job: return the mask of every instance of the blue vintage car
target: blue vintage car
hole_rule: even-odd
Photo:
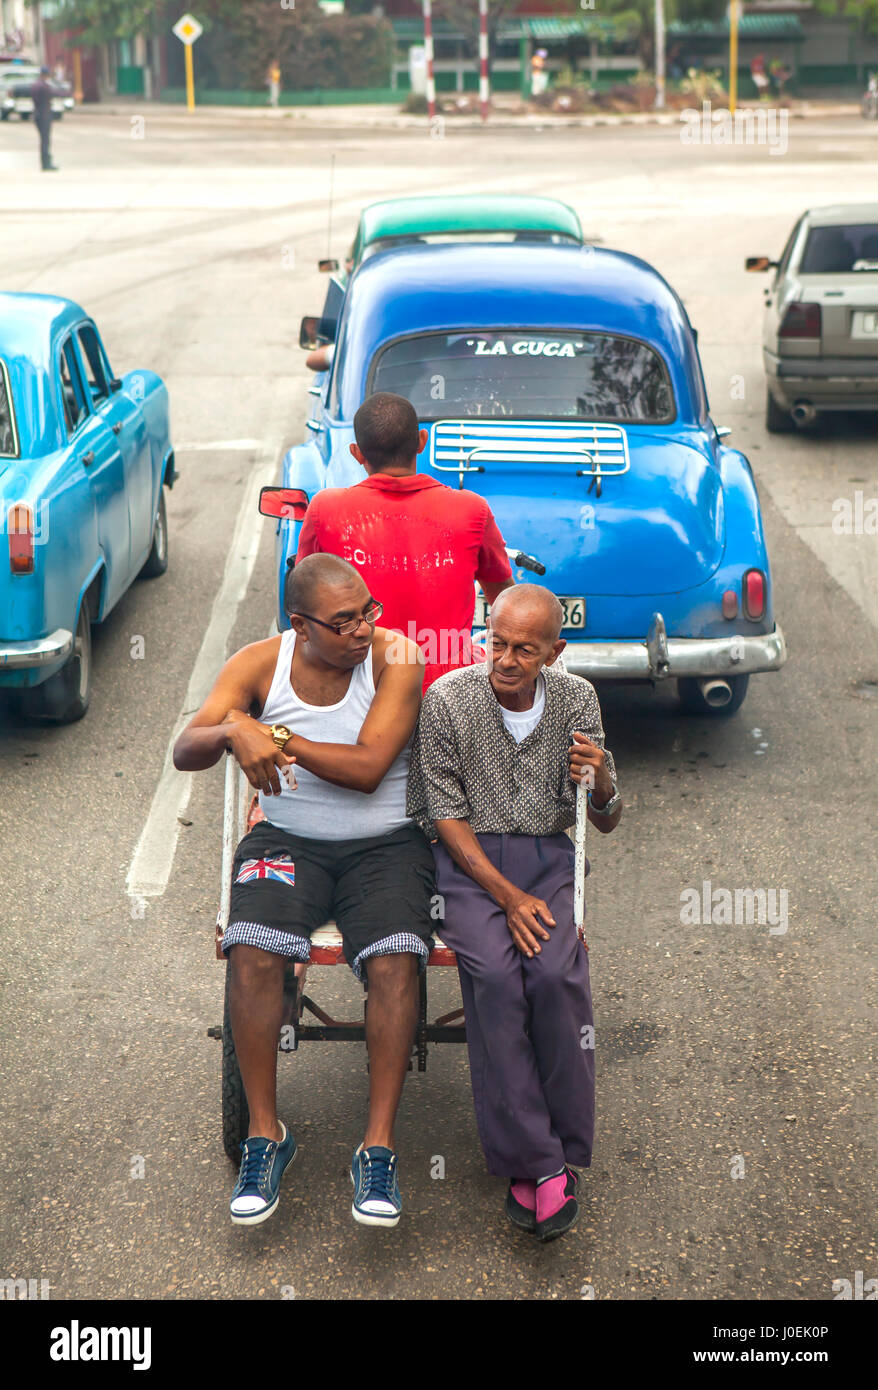
[[[507,544],[535,558],[537,573],[519,562],[516,577],[550,586],[565,606],[566,667],[586,677],[655,682],[676,677],[683,708],[701,714],[730,714],[742,703],[751,673],[778,669],[786,659],[784,637],[774,618],[770,572],[756,487],[747,458],[724,444],[710,417],[695,335],[678,296],[655,270],[636,257],[604,249],[522,244],[497,254],[488,246],[411,247],[374,255],[355,271],[346,296],[332,370],[314,398],[307,442],[291,449],[283,460],[282,487],[311,496],[322,487],[351,485],[364,476],[349,452],[354,412],[367,394],[386,389],[410,398],[430,436],[417,467],[488,499]],[[284,576],[295,555],[302,505],[277,521],[278,623],[287,626],[282,603]]]
[[[176,474],[170,437],[167,391],[157,374],[142,369],[116,378],[95,324],[77,304],[56,296],[0,292],[0,692],[12,691],[26,716],[66,723],[81,717],[88,706],[91,675],[91,626],[106,616],[138,575],[157,576],[167,569],[168,547],[163,485],[172,486]]]

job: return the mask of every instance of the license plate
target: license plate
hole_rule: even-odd
[[[562,625],[563,629],[584,629],[586,624],[586,599],[582,596],[559,596],[558,599],[562,606],[564,616]],[[489,610],[483,595],[477,594],[473,623],[473,627],[485,627]]]
[[[853,339],[863,339],[878,340],[878,310],[871,310],[867,311],[857,311],[853,313],[851,335]]]

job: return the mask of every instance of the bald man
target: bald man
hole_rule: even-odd
[[[411,1051],[417,1012],[417,972],[426,966],[433,927],[434,865],[428,842],[406,814],[405,799],[411,740],[420,704],[423,662],[417,645],[376,625],[383,611],[356,570],[339,556],[315,555],[299,563],[286,579],[285,603],[292,627],[279,636],[244,647],[226,663],[213,689],[175,744],[174,766],[187,772],[211,767],[227,752],[235,757],[258,795],[265,818],[244,837],[235,853],[230,913],[222,947],[229,960],[231,1025],[251,1121],[231,1202],[232,1222],[251,1225],[265,1221],[277,1208],[281,1176],[296,1154],[296,1142],[276,1111],[276,1061],[283,1009],[284,972],[289,961],[308,962],[311,932],[333,917],[343,937],[345,958],[369,992],[366,1033],[370,1067],[368,1117],[363,1141],[352,1156],[353,1219],[372,1226],[396,1226],[401,1209],[393,1126]]]
[[[476,1118],[489,1171],[509,1179],[505,1210],[512,1223],[546,1241],[562,1235],[577,1218],[575,1166],[588,1167],[591,1160],[594,1114],[593,1025],[587,947],[578,940],[573,918],[574,848],[565,831],[574,823],[576,784],[588,786],[589,820],[604,834],[614,829],[622,813],[612,755],[606,749],[597,695],[589,682],[553,669],[563,648],[561,605],[547,589],[528,583],[500,593],[491,610],[486,663],[441,676],[424,697],[410,765],[408,810],[433,842],[442,907],[441,938],[456,951],[463,998]]]

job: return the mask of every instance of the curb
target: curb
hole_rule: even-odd
[[[320,107],[288,107],[274,111],[259,107],[204,106],[190,114],[178,104],[133,101],[129,104],[94,103],[78,110],[96,114],[113,116],[152,115],[158,118],[194,122],[257,120],[319,126],[350,126],[429,131],[428,117],[387,112],[373,106],[344,105]],[[567,116],[553,114],[514,116],[497,112],[485,124],[478,115],[444,113],[436,118],[445,121],[445,131],[468,129],[491,131],[501,130],[586,128],[624,126],[673,126],[679,123],[682,111],[608,113]],[[755,103],[739,105],[739,110],[779,109],[788,111],[793,120],[859,115],[859,104],[854,102],[819,106],[804,102],[797,106],[777,108]]]

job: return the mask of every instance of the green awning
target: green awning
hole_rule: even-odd
[[[741,39],[802,41],[805,36],[800,19],[794,15],[772,14],[751,14],[743,14],[739,20],[738,32]],[[674,21],[667,26],[668,35],[675,38],[693,39],[698,38],[727,40],[729,35],[729,25],[727,17],[715,20],[699,20],[687,22]]]
[[[606,40],[616,38],[623,39],[630,28],[609,17],[590,16],[510,18],[501,22],[497,30],[497,39],[503,43],[526,38],[545,44],[559,43],[575,37],[588,37]],[[390,21],[398,42],[415,44],[422,43],[424,33],[422,20],[410,17],[400,18],[392,17]],[[435,39],[452,40],[472,39],[472,34],[466,34],[440,19],[433,19],[433,34]]]

